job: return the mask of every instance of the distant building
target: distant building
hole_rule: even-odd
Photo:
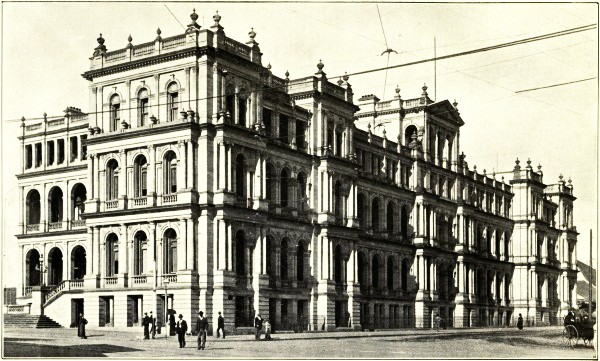
[[[403,100],[398,92],[392,101],[380,101],[374,95],[360,98],[357,105],[347,76],[332,84],[319,62],[316,73],[300,79],[278,78],[263,63],[254,30],[245,44],[226,37],[218,13],[210,29],[201,30],[194,12],[185,34],[162,38],[158,29],[156,40],[133,46],[131,36],[127,47],[109,52],[101,35],[83,77],[89,81],[90,97],[89,113],[69,107],[62,118],[22,123],[19,183],[21,229],[17,236],[23,268],[19,303],[33,303],[32,312],[42,312],[64,325],[75,325],[81,311],[92,327],[132,327],[140,324],[142,313],[153,309],[162,325],[166,308],[194,319],[200,309],[216,325],[218,311],[223,311],[228,330],[251,326],[255,311],[269,318],[274,330],[305,329],[431,327],[436,313],[445,318],[449,327],[496,326],[513,324],[519,312],[536,324],[551,324],[574,303],[576,271],[576,231],[572,224],[573,198],[571,184],[544,185],[540,171],[515,167],[510,184],[468,166],[460,149],[460,128],[464,123],[454,102],[430,100],[425,85],[420,97]]]

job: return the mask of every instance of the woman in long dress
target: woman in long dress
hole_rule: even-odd
[[[80,315],[80,318],[78,326],[78,337],[85,339],[87,338],[85,331],[85,326],[88,322],[83,316],[82,312]]]

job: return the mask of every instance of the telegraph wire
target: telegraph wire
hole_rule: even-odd
[[[371,69],[347,74],[349,76],[357,76],[385,70],[403,67],[425,63],[437,60],[441,60],[468,55],[495,50],[518,45],[574,34],[580,32],[592,30],[596,28],[598,24],[590,24],[588,25],[559,31],[509,42],[462,52],[431,58],[380,68]],[[225,97],[227,95],[217,95],[208,97],[191,99],[179,101],[178,104],[191,101],[208,100]],[[26,121],[34,120],[55,119],[64,118],[63,114],[60,115],[31,118],[26,118]],[[256,91],[262,91],[287,88],[288,84],[280,86],[270,86],[253,90]],[[84,113],[88,115],[107,113],[111,110],[102,110],[95,112]],[[8,119],[4,122],[14,122],[21,121],[21,119]],[[137,107],[131,107],[127,108],[122,108],[119,110],[130,110],[137,109]],[[149,106],[152,107],[162,105],[167,105],[167,103],[158,103]],[[339,78],[343,75],[329,77],[329,79]],[[249,90],[245,92],[239,92],[238,94],[250,93],[252,91]]]
[[[543,89],[561,86],[576,83],[597,79],[597,77],[592,77],[584,79],[561,83],[545,86],[534,88],[516,91],[514,92],[517,93],[521,93],[533,91]]]

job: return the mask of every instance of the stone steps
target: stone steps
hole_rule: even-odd
[[[4,314],[4,327],[11,328],[62,328],[62,326],[53,320],[48,317],[44,315],[17,314],[16,314]]]

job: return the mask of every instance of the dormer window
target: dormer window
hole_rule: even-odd
[[[147,89],[141,89],[138,94],[138,126],[142,127],[146,125],[148,121],[148,93]]]
[[[171,122],[177,120],[178,113],[179,99],[178,101],[179,88],[178,83],[172,82],[167,89],[167,98],[168,96],[167,102],[168,112],[167,121]]]
[[[115,131],[119,128],[120,120],[120,105],[121,101],[119,95],[113,95],[110,100],[110,131]]]

